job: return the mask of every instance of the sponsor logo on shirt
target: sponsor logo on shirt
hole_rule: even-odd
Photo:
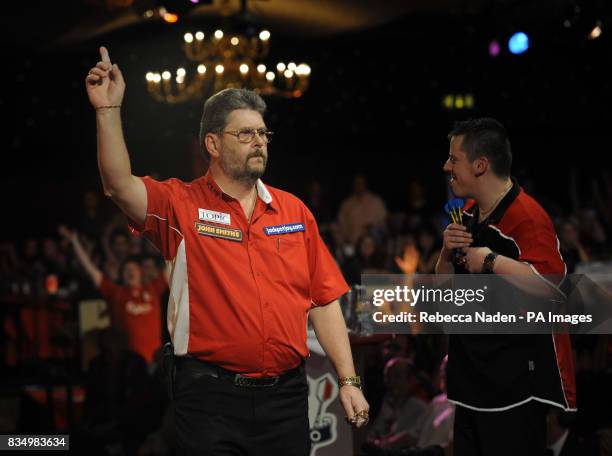
[[[198,234],[207,236],[216,237],[233,241],[242,242],[242,231],[239,229],[233,229],[220,227],[215,225],[211,225],[206,223],[195,222],[195,227]]]
[[[147,303],[135,303],[132,301],[128,301],[126,304],[126,313],[134,315],[139,315],[148,313],[152,311],[152,306]]]
[[[231,221],[230,214],[199,208],[198,211],[199,216],[199,220],[206,222],[210,222],[222,224],[226,225],[230,225]]]
[[[301,232],[305,231],[304,223],[300,222],[293,223],[273,226],[268,226],[264,227],[265,234],[269,236],[274,235],[288,234],[297,232]]]

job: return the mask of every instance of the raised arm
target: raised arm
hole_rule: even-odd
[[[61,235],[71,243],[77,258],[97,288],[100,286],[103,276],[102,272],[97,268],[83,247],[76,232],[70,230],[64,226],[60,226],[58,230]]]
[[[122,130],[120,111],[125,89],[125,83],[122,75],[117,65],[111,63],[108,51],[105,47],[100,47],[101,60],[89,72],[86,78],[86,85],[88,97],[96,112],[98,164],[105,194],[111,198],[129,218],[142,225],[145,220],[147,204],[147,196],[144,184],[140,178],[132,175],[129,157]]]

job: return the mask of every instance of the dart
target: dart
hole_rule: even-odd
[[[456,220],[461,224],[463,223],[462,216],[462,210],[465,204],[463,200],[459,198],[455,198],[449,202],[449,206],[453,211],[455,215]]]
[[[456,223],[454,215],[451,210],[450,207],[449,202],[445,204],[444,209],[445,213],[449,215],[451,218],[453,223]]]
[[[445,204],[444,209],[445,213],[447,213],[451,218],[453,222],[454,223],[458,223],[458,221],[453,210],[451,209],[451,205],[452,201],[449,201],[449,202]]]

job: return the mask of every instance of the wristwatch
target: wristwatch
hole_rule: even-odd
[[[499,254],[495,252],[490,252],[485,258],[483,262],[482,273],[489,274],[493,273],[494,264],[496,259]]]
[[[361,389],[361,381],[360,376],[351,376],[347,377],[340,377],[338,380],[338,384],[339,388],[340,388],[344,386],[354,386],[360,389]]]

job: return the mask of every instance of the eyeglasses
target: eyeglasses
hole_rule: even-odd
[[[273,132],[265,129],[256,129],[247,128],[236,131],[226,131],[222,132],[237,137],[238,141],[242,143],[251,143],[257,134],[265,143],[269,143],[272,138]]]

